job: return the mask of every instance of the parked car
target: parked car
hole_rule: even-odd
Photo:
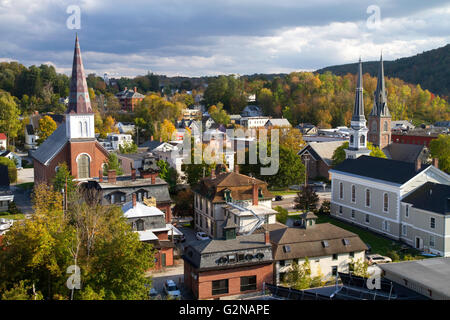
[[[166,282],[164,284],[164,291],[166,294],[167,295],[177,299],[181,298],[181,293],[180,291],[173,280],[166,280]]]
[[[151,288],[149,292],[149,294],[151,298],[155,298],[159,296],[159,292],[154,288]]]
[[[275,201],[282,201],[283,199],[284,198],[280,195],[278,195],[275,197]]]
[[[196,234],[196,238],[199,240],[208,240],[210,239],[208,235],[204,232],[197,232]]]
[[[302,226],[302,221],[300,220],[294,220],[293,225],[294,226]]]
[[[370,254],[372,255],[367,255],[366,258],[370,266],[371,265],[375,265],[381,263],[388,263],[392,262],[392,259],[388,257],[380,255],[381,254]]]

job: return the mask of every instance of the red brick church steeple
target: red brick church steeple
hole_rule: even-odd
[[[88,114],[93,113],[89,96],[89,93],[84,70],[78,36],[76,36],[74,54],[72,71],[72,75],[70,84],[70,88],[69,103],[67,113],[73,112],[79,114]]]

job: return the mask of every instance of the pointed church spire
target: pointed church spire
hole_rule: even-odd
[[[378,72],[377,86],[374,95],[374,103],[373,108],[370,114],[374,116],[379,116],[390,117],[390,113],[387,104],[387,98],[385,86],[384,73],[384,68],[383,59],[381,54],[379,67]]]
[[[79,44],[78,35],[76,35],[74,54],[72,71],[72,75],[70,85],[69,104],[68,108],[67,113],[88,114],[93,113],[90,101],[88,88],[81,56],[80,46]]]
[[[364,112],[363,91],[362,67],[361,57],[359,60],[358,74],[357,77],[356,89],[355,98],[355,102],[353,112],[352,121],[358,121],[365,120]]]

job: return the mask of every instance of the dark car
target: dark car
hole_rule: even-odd
[[[365,243],[368,248],[366,251],[366,253],[370,253],[371,251],[371,246],[367,243]]]
[[[275,197],[275,201],[282,201],[283,199],[284,198],[280,195],[278,195]]]

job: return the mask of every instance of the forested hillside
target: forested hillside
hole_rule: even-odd
[[[432,92],[446,97],[450,97],[450,44],[443,47],[421,53],[414,56],[398,59],[394,61],[384,61],[385,75],[391,77],[399,78],[409,83],[416,84],[420,84],[422,88],[427,89]],[[331,66],[316,71],[322,73],[329,71],[337,75],[344,75],[348,73],[354,74],[357,69],[357,63],[343,65]],[[370,62],[363,62],[363,72],[366,72],[375,77],[378,70],[378,61],[372,61]]]

